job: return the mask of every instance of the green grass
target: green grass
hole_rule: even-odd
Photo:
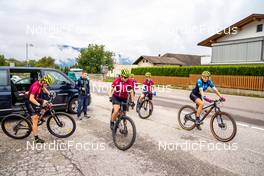
[[[113,77],[108,77],[103,80],[105,82],[113,82],[115,78]]]

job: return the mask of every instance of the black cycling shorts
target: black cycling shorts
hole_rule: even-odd
[[[37,106],[29,101],[30,100],[26,100],[25,103],[27,110],[31,117],[32,116],[37,115],[39,113],[39,109],[37,109]]]
[[[192,93],[194,92],[192,92],[191,91],[190,98],[194,103],[198,98],[202,100],[202,98],[200,94],[197,94],[199,95]]]
[[[127,111],[128,111],[128,108],[126,104],[127,102],[127,100],[120,99],[119,97],[113,95],[112,98],[112,104],[115,105],[116,104],[121,106],[121,104],[124,104],[123,107],[124,110]]]
[[[149,97],[149,100],[152,100],[153,96],[153,93],[151,92],[143,92],[143,93],[145,97]]]

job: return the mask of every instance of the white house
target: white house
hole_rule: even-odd
[[[232,25],[218,33],[198,43],[201,46],[212,47],[212,58],[211,63],[216,64],[226,64],[257,63],[264,63],[264,26],[264,14],[253,14]]]

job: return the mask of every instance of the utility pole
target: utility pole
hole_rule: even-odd
[[[26,43],[26,56],[27,68],[29,66],[28,61],[28,47],[33,47],[35,45]]]

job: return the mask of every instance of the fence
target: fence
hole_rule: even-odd
[[[104,75],[102,74],[88,74],[89,78],[92,80],[101,80],[102,81],[104,79]]]
[[[211,77],[213,81],[217,86],[218,87],[224,88],[241,89],[259,91],[264,91],[264,76],[243,76],[215,75]],[[168,85],[172,85],[176,86],[185,87],[194,86],[197,80],[198,78],[199,80],[200,75],[191,75],[188,77],[182,77],[162,76],[152,76],[153,81],[154,80],[155,84]],[[138,81],[139,82],[143,82],[145,76],[141,75],[135,75],[135,77]]]

